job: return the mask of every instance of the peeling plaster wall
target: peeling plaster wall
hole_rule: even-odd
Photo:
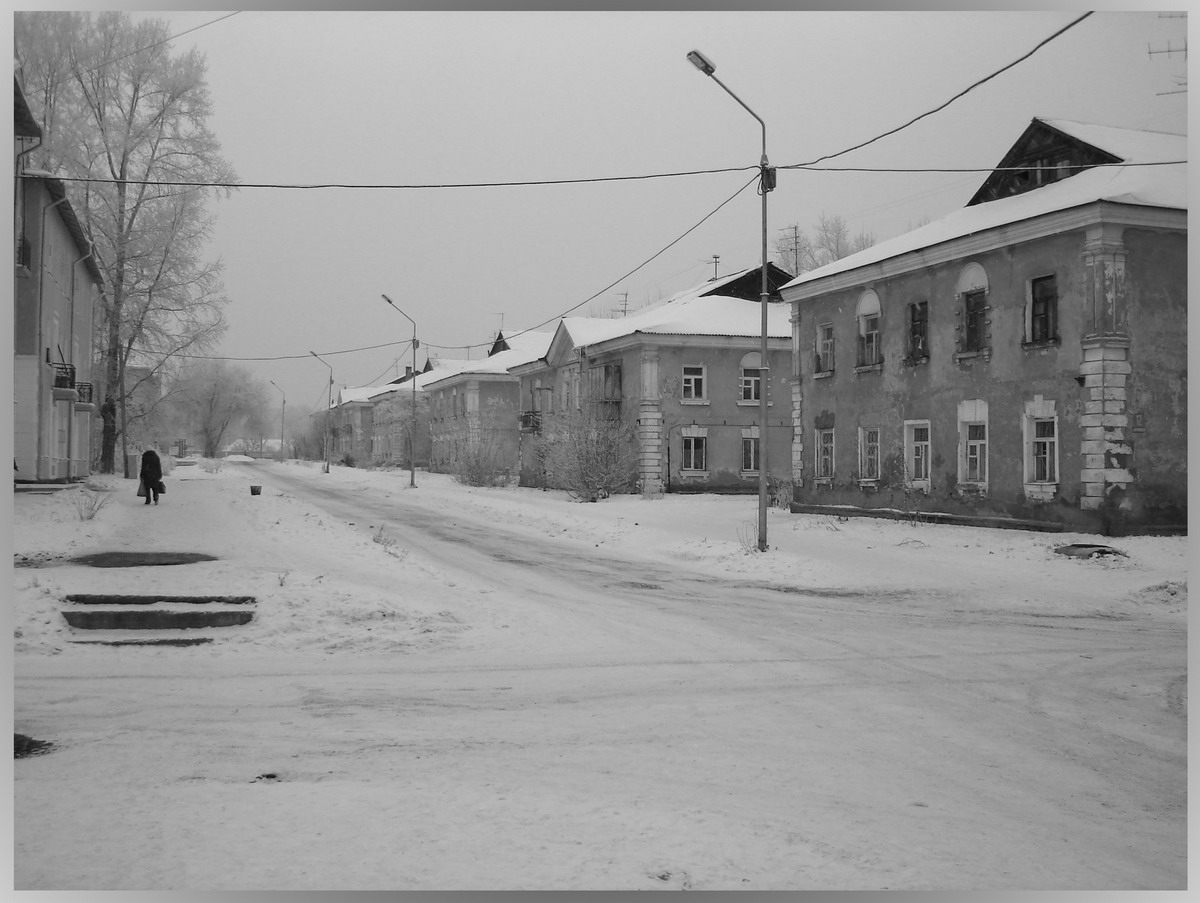
[[[1098,513],[1080,510],[1084,461],[1080,423],[1092,395],[1080,383],[1087,304],[1083,232],[1070,232],[1021,244],[797,302],[794,341],[799,363],[798,446],[794,502],[803,505],[845,505],[1049,521],[1082,529],[1097,529]],[[1129,333],[1132,337],[1131,408],[1141,411],[1142,432],[1134,434],[1133,519],[1175,521],[1186,503],[1186,237],[1128,230],[1126,234]],[[1050,401],[1057,416],[1058,482],[1049,498],[1027,490],[1024,418],[1028,404],[1040,410]],[[974,398],[987,402],[988,475],[981,492],[960,487],[959,403]],[[963,334],[958,278],[969,263],[981,264],[988,277],[985,350],[976,355],[957,355]],[[1058,343],[1025,344],[1029,280],[1055,274],[1058,297]],[[882,368],[855,372],[856,304],[867,288],[877,293],[881,302]],[[931,435],[931,476],[928,494],[906,490],[904,478],[904,420],[929,420]],[[928,301],[928,360],[917,363],[906,362],[909,303]],[[859,484],[858,430],[867,427],[880,429],[882,472],[877,483]],[[836,367],[830,376],[814,376],[817,327],[825,322],[834,325]],[[815,480],[817,429],[834,429],[834,477],[826,483]]]

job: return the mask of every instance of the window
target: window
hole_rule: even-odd
[[[856,311],[857,333],[857,367],[873,367],[881,363],[882,359],[880,340],[880,298],[874,290],[868,290],[863,292],[859,299]]]
[[[706,436],[685,436],[683,438],[683,461],[682,470],[702,471],[706,470]]]
[[[605,364],[590,368],[589,375],[590,381],[589,390],[593,401],[613,401],[621,399],[622,389],[622,369],[620,364]]]
[[[742,472],[751,473],[758,473],[760,465],[759,462],[759,439],[755,436],[751,437],[743,436],[741,445],[742,449],[742,461],[741,468]]]
[[[880,448],[879,444],[880,432],[878,428],[859,428],[859,481],[878,481],[880,474]]]
[[[916,361],[928,358],[927,330],[928,324],[928,301],[922,301],[908,305],[908,357],[910,361]]]
[[[834,473],[834,431],[830,429],[816,431],[816,442],[815,478],[819,480],[832,480]]]
[[[859,322],[860,331],[858,346],[858,367],[871,366],[881,363],[882,358],[880,346],[879,325],[879,316],[862,318]]]
[[[904,466],[905,470],[904,479],[906,484],[911,487],[928,491],[930,487],[930,425],[928,421],[906,421],[904,427]]]
[[[1034,421],[1034,437],[1032,446],[1033,482],[1044,483],[1057,483],[1056,424],[1055,420],[1039,419]]]
[[[831,373],[834,369],[834,337],[832,324],[822,324],[817,327],[815,373]]]
[[[686,401],[697,401],[705,399],[705,366],[684,366],[682,380],[682,399]]]
[[[1025,496],[1030,499],[1048,501],[1053,499],[1057,488],[1059,472],[1058,457],[1058,432],[1055,402],[1039,396],[1025,403],[1023,420]]]
[[[981,291],[973,291],[964,295],[965,320],[964,327],[964,351],[981,351],[985,345],[985,293]]]
[[[987,428],[985,424],[968,424],[965,461],[966,465],[964,474],[966,482],[981,483],[986,482],[987,472]]]
[[[1057,339],[1057,293],[1055,276],[1046,276],[1031,280],[1027,325],[1027,340],[1032,343],[1050,342]]]
[[[960,300],[961,329],[958,350],[960,354],[974,354],[988,351],[987,318],[987,299],[989,287],[986,272],[978,263],[970,263],[961,271],[956,287],[957,296]]]
[[[740,374],[739,393],[738,397],[741,402],[752,402],[759,401],[762,397],[762,384],[764,373],[762,369],[761,356],[757,351],[744,355],[740,363]]]

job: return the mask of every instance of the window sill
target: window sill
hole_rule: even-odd
[[[756,470],[740,470],[740,476],[745,479],[756,478],[760,477],[760,471]]]
[[[691,470],[681,469],[679,472],[679,477],[685,479],[705,479],[708,475],[708,471],[704,470]]]
[[[986,483],[970,483],[960,482],[957,488],[960,496],[969,497],[979,497],[986,496],[988,488]]]
[[[814,487],[824,487],[828,488],[832,486],[833,478],[831,477],[815,477],[813,481]]]
[[[831,370],[818,371],[814,371],[813,376],[814,379],[823,379],[828,378],[833,376],[835,371],[831,369]]]
[[[858,365],[854,369],[855,374],[871,373],[878,373],[882,371],[882,362],[876,362],[878,363]]]
[[[1058,347],[1062,344],[1058,337],[1037,341],[1027,341],[1021,343],[1021,347],[1025,350],[1036,350]]]
[[[929,355],[925,354],[917,357],[906,357],[901,360],[907,366],[914,367],[923,365],[929,363]]]
[[[929,494],[931,486],[930,481],[914,481],[905,485],[905,490],[913,492],[919,492],[925,495]]]
[[[708,406],[710,403],[709,399],[680,399],[680,405],[697,406]]]
[[[876,491],[879,487],[879,482],[878,478],[872,478],[870,479],[861,479],[857,480],[860,490],[865,490]]]
[[[760,400],[755,400],[751,401],[745,400],[739,400],[736,404],[740,407],[754,407],[756,408],[760,406]],[[768,407],[772,407],[773,403],[768,401]]]
[[[963,351],[955,352],[954,359],[956,363],[973,360],[979,358],[985,360],[990,360],[991,352],[990,346],[979,350]]]

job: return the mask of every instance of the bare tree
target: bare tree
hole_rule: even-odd
[[[620,418],[609,416],[609,410],[602,404],[585,403],[580,410],[544,415],[541,451],[547,480],[551,486],[566,490],[572,497],[591,502],[630,490],[635,481],[637,447],[634,427]]]
[[[775,243],[776,252],[781,266],[797,275],[809,271],[870,247],[875,243],[875,235],[862,230],[852,237],[845,219],[840,215],[822,213],[809,236],[796,223],[786,227]]]
[[[125,12],[65,13],[39,11],[15,14],[16,55],[34,112],[46,125],[46,138],[36,160],[65,178],[83,180],[83,222],[105,281],[105,294],[100,304],[97,348],[103,382],[102,427],[99,470],[113,472],[117,439],[127,434],[127,368],[132,364],[153,374],[172,370],[174,355],[212,349],[225,328],[223,309],[225,303],[219,262],[204,262],[201,256],[213,222],[205,207],[213,184],[228,186],[237,180],[207,124],[211,111],[204,60],[196,50],[173,58],[168,48],[169,31],[162,19],[136,22]]]
[[[173,404],[195,431],[205,457],[217,457],[227,435],[241,426],[254,423],[254,418],[261,418],[269,402],[265,385],[244,368],[230,365],[218,360],[199,360],[185,368],[173,393]]]

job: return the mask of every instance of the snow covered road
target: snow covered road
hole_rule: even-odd
[[[1134,563],[1098,576],[1086,606],[1070,600],[1083,563],[1038,558],[1035,536],[857,523],[804,535],[808,555],[912,554],[914,537],[938,559],[881,580],[806,563],[808,580],[782,566],[795,516],[772,511],[778,541],[758,569],[730,556],[699,558],[686,551],[715,542],[720,518],[704,520],[710,503],[730,517],[727,499],[620,500],[615,505],[573,505],[540,493],[471,491],[423,474],[419,490],[401,491],[398,475],[314,471],[259,463],[212,480],[173,486],[169,501],[218,510],[258,571],[290,567],[278,586],[321,592],[282,544],[266,549],[262,502],[304,511],[330,555],[357,537],[382,563],[354,579],[420,595],[428,610],[450,612],[463,629],[445,641],[399,651],[349,644],[346,652],[266,641],[272,633],[214,650],[78,650],[18,657],[15,685],[18,730],[59,743],[54,753],[16,762],[17,888],[306,889],[1134,889],[1186,887],[1186,629],[1182,615],[1126,590],[1165,583],[1160,547],[1133,542]],[[970,588],[994,563],[994,548],[1022,570],[984,596]],[[666,517],[693,500],[692,526],[708,535],[682,537]],[[293,531],[290,542],[323,577],[334,566]],[[937,575],[957,554],[971,574]],[[250,479],[267,487],[254,501],[237,491]],[[389,556],[367,538],[380,532],[396,542]],[[242,533],[232,511],[260,526]],[[1057,602],[1035,605],[1038,585]]]

